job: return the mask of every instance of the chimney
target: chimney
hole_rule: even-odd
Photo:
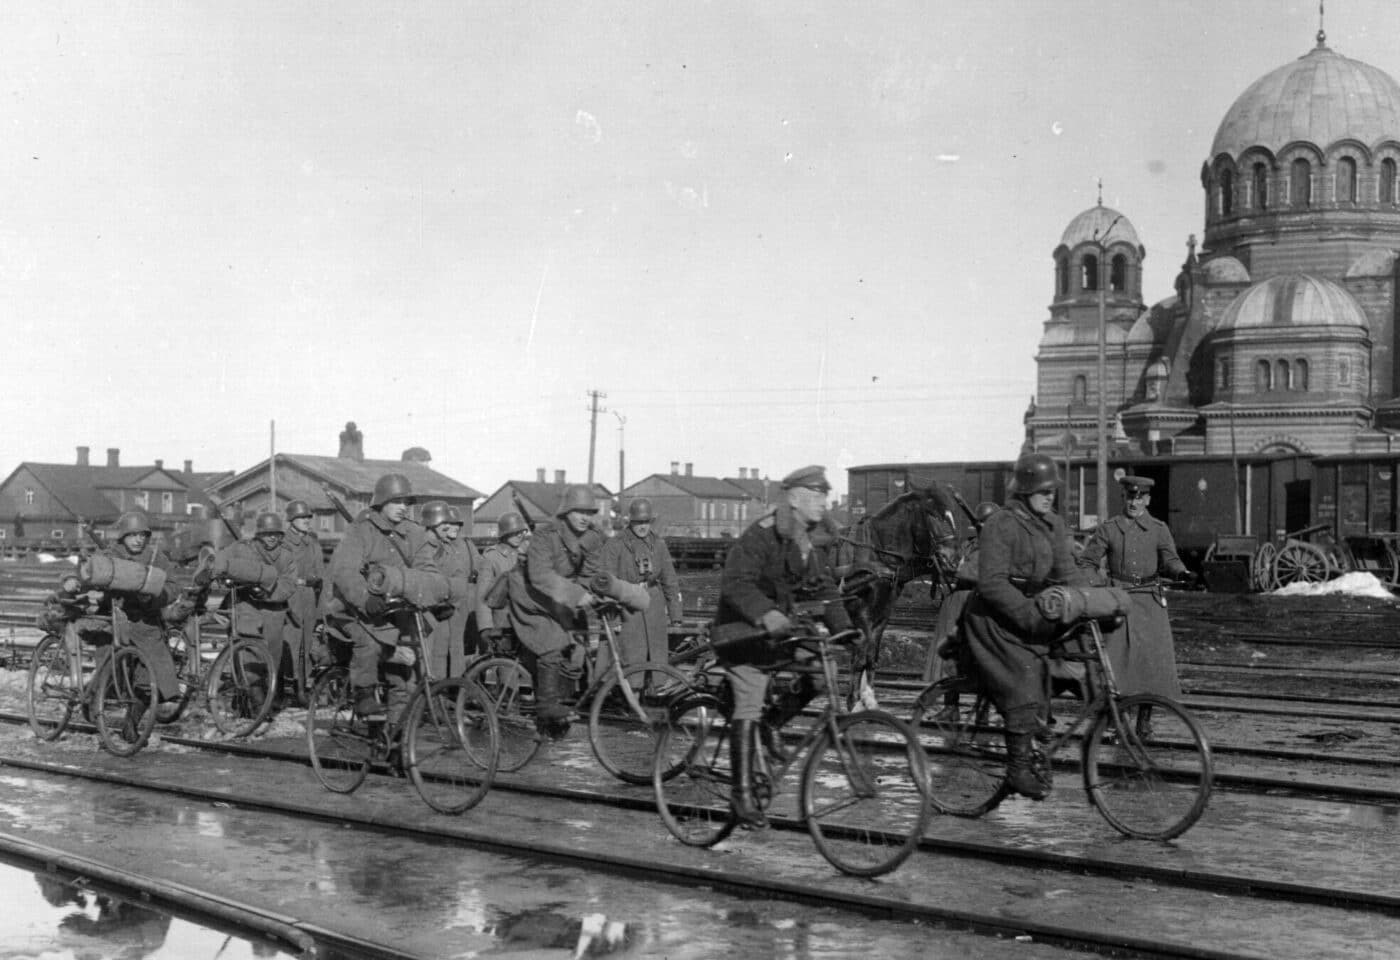
[[[119,448],[107,448],[107,467],[119,467]]]
[[[542,483],[546,482],[546,468],[537,468],[537,482]]]
[[[77,446],[77,458],[76,463],[80,466],[89,466],[89,455],[90,451],[89,446]]]
[[[565,482],[566,470],[555,470],[554,475],[554,482],[557,484],[564,484]]]
[[[157,459],[154,462],[156,470],[163,470],[164,468],[163,459]]]
[[[670,471],[671,475],[678,475],[679,471],[679,461],[670,461]]]
[[[685,476],[689,477],[692,476],[693,468],[693,463],[689,462],[685,462]]]
[[[192,467],[192,460],[187,458],[184,462],[183,473],[189,474],[193,472]]]
[[[758,468],[750,468],[750,478],[755,480],[760,479],[760,474]]]

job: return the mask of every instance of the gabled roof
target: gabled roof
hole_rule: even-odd
[[[493,498],[502,491],[509,489],[517,493],[532,511],[531,521],[553,516],[560,503],[565,490],[576,484],[510,480],[490,496]],[[612,493],[602,484],[594,483],[591,488],[596,499],[603,500],[612,500]],[[511,505],[506,510],[513,510],[515,506]]]
[[[727,480],[716,477],[658,473],[650,476],[676,487],[684,493],[691,496],[704,499],[741,499],[752,495],[745,489]]]
[[[185,488],[176,473],[149,465],[120,467],[24,462],[15,471],[26,470],[61,504],[75,516],[91,519],[114,517],[120,513],[119,508],[100,491],[104,490],[137,489],[143,480],[156,472],[173,483],[173,489]]]
[[[755,499],[761,501],[765,501],[765,489],[770,498],[775,491],[781,488],[780,482],[776,480],[768,480],[753,478],[723,478],[726,482],[739,488]]]
[[[322,481],[354,495],[370,495],[379,478],[389,473],[400,473],[409,479],[415,498],[481,499],[484,494],[433,469],[420,461],[353,459],[330,456],[278,453],[277,458],[282,463],[296,467]],[[267,470],[269,460],[265,459],[252,467],[215,484],[210,493],[216,496],[250,476]]]

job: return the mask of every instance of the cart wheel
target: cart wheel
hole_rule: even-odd
[[[1277,586],[1274,579],[1274,561],[1278,552],[1273,544],[1267,542],[1258,546],[1252,559],[1251,571],[1252,583],[1257,592],[1268,592]]]
[[[1387,586],[1394,588],[1400,587],[1400,556],[1397,552],[1393,541],[1388,540],[1384,542],[1385,552],[1385,557],[1383,561]]]
[[[1329,578],[1334,569],[1326,553],[1317,546],[1303,541],[1290,540],[1280,549],[1274,563],[1274,573],[1276,582],[1281,586],[1297,582],[1322,582]]]

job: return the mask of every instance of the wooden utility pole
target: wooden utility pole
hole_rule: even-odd
[[[606,394],[595,389],[588,392],[591,399],[590,434],[587,480],[590,487],[594,484],[597,418],[600,411],[599,400],[606,398]],[[606,408],[602,408],[602,412],[606,412]]]

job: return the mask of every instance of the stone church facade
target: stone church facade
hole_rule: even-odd
[[[1127,216],[1099,204],[1074,217],[1054,250],[1054,294],[1037,355],[1037,393],[1025,419],[1027,446],[1057,456],[1094,456],[1099,390],[1104,390],[1114,458],[1295,454],[1307,457],[1400,452],[1400,364],[1397,283],[1400,278],[1400,84],[1383,71],[1332,51],[1319,31],[1316,48],[1251,84],[1225,114],[1200,172],[1206,218],[1199,250],[1193,236],[1171,296],[1147,306],[1141,284],[1146,250]],[[1106,371],[1100,384],[1097,361],[1100,314],[1104,316]]]

